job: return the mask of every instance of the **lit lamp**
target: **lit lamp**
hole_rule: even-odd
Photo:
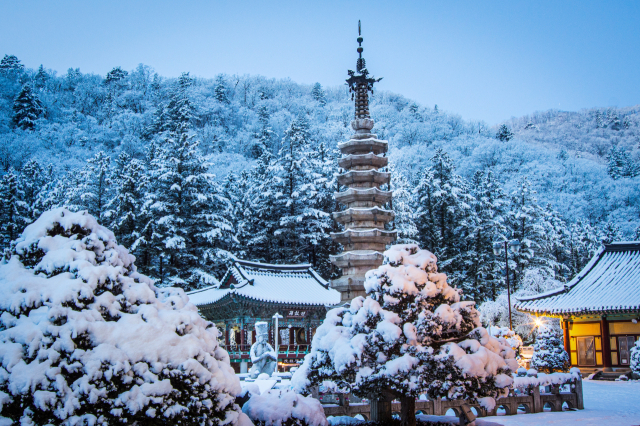
[[[278,321],[278,320],[283,318],[283,316],[276,312],[272,317],[275,321],[275,334],[274,339],[276,358],[276,368],[274,372],[274,373],[278,371],[278,367],[279,347],[278,336],[279,338]]]
[[[510,329],[513,330],[512,321],[512,316],[510,298],[509,266],[508,263],[508,253],[509,251],[514,254],[516,254],[520,251],[521,243],[517,239],[513,239],[509,242],[505,241],[495,242],[493,244],[493,251],[495,256],[499,256],[504,252],[506,267],[506,279],[508,295],[509,319]]]

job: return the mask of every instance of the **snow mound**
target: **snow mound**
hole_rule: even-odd
[[[252,395],[248,402],[245,403],[242,410],[256,425],[263,426],[280,426],[285,424],[292,426],[326,426],[329,424],[326,419],[322,405],[317,399],[300,395],[291,390],[274,390],[276,389],[265,392],[261,395]]]
[[[240,383],[230,367],[228,353],[217,345],[218,329],[202,318],[182,289],[155,287],[149,278],[136,272],[135,258],[116,242],[114,235],[85,212],[74,213],[62,207],[45,213],[26,229],[0,264],[0,416],[25,424],[99,424],[163,422],[214,424],[236,424],[240,411],[234,400],[241,391]]]

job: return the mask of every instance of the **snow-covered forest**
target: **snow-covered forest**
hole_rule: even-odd
[[[340,272],[332,269],[327,256],[338,251],[328,234],[337,228],[330,215],[336,208],[337,143],[349,139],[353,107],[346,87],[324,87],[254,76],[222,75],[208,80],[185,73],[178,78],[164,78],[143,64],[129,71],[116,67],[104,77],[71,68],[62,76],[42,66],[37,70],[25,68],[15,56],[5,55],[0,64],[0,249],[4,249],[44,211],[63,205],[72,210],[86,210],[115,233],[117,240],[135,255],[137,268],[161,286],[176,285],[190,290],[217,282],[230,256],[273,263],[311,262],[326,279]],[[511,260],[517,288],[529,270],[563,283],[583,267],[603,241],[639,238],[640,200],[637,160],[640,153],[640,108],[598,108],[577,112],[548,111],[512,119],[497,128],[414,102],[409,97],[377,90],[372,97],[371,112],[379,139],[389,140],[396,223],[402,242],[416,242],[435,253],[451,284],[462,288],[466,297],[479,302],[496,299],[504,288],[504,260],[492,255],[493,240],[519,238],[524,248]]]

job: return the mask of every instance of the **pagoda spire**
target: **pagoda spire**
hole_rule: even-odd
[[[366,272],[382,265],[384,248],[396,240],[396,231],[387,229],[394,218],[394,213],[390,208],[392,193],[390,189],[390,173],[383,170],[388,164],[388,159],[385,155],[388,149],[388,142],[377,139],[377,135],[371,133],[374,123],[369,114],[369,92],[373,93],[373,84],[381,80],[369,76],[363,56],[361,25],[359,21],[357,73],[351,70],[347,81],[355,103],[355,117],[351,124],[356,133],[348,141],[337,144],[343,156],[338,160],[338,165],[343,171],[337,178],[340,190],[334,194],[336,200],[344,209],[333,213],[334,220],[342,225],[344,231],[331,233],[331,238],[343,246],[343,251],[330,257],[331,263],[342,270],[342,277],[331,281],[331,286],[340,292],[342,302],[347,302],[358,296],[365,296],[364,282]]]
[[[356,65],[356,73],[352,70],[348,70],[349,78],[346,80],[353,100],[355,100],[355,119],[370,119],[369,108],[369,92],[373,93],[373,84],[381,80],[382,78],[377,79],[368,75],[368,71],[366,67],[366,62],[362,55],[364,49],[362,46],[363,39],[361,29],[361,23],[359,20],[358,25],[358,39],[357,37],[358,46],[357,51],[359,56]]]

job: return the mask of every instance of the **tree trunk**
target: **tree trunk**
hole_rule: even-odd
[[[371,398],[370,403],[370,414],[372,422],[379,422],[382,424],[388,423],[392,421],[392,408],[391,403],[393,399],[393,396],[391,392],[386,389],[380,397]]]
[[[416,426],[416,418],[415,414],[416,412],[416,408],[415,397],[411,396],[400,396],[401,408],[401,426]]]

